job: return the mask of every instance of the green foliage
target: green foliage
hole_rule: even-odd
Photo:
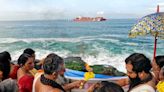
[[[71,62],[66,62],[65,65],[66,68],[76,70],[82,71],[84,68],[85,63],[73,61]]]
[[[104,66],[102,65],[95,65],[90,67],[94,68],[93,69],[93,72],[99,74],[103,73],[101,72],[104,71]]]

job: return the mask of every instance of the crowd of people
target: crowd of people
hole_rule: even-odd
[[[35,59],[35,51],[30,48],[26,48],[19,57],[16,64],[13,63],[9,52],[5,51],[0,53],[0,92],[69,92],[74,88],[80,88],[81,84],[85,84],[87,80],[82,80],[71,82],[67,79],[64,76],[65,69],[64,62],[63,58],[58,55],[54,53],[51,53],[47,55],[44,59],[38,60]],[[86,92],[124,92],[123,88],[121,87],[128,85],[128,89],[127,92],[164,92],[164,56],[156,56],[152,62],[144,54],[140,53],[133,53],[125,59],[125,63],[128,77],[124,79],[117,80],[114,82],[104,81],[97,83],[95,83],[88,88]]]

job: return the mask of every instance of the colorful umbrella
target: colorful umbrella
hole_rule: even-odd
[[[129,37],[132,37],[133,38],[137,36],[144,36],[148,34],[149,34],[155,37],[154,46],[154,51],[153,60],[156,55],[156,50],[157,38],[163,38],[164,40],[164,12],[159,12],[159,6],[157,6],[157,13],[152,14],[145,16],[139,20],[137,24],[135,26],[134,25],[132,29],[129,33]]]

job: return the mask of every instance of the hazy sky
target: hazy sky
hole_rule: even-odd
[[[156,12],[156,7],[159,3],[160,7],[160,11],[163,12],[164,12],[164,0],[0,0],[0,20],[36,20],[58,19],[70,19],[74,18],[78,16],[92,16],[90,17],[102,16],[106,18],[116,18],[114,19],[123,18],[139,18],[145,15]]]

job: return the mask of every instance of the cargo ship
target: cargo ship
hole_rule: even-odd
[[[73,20],[73,21],[82,22],[94,22],[100,21],[104,21],[108,20],[102,17],[80,17],[82,16],[78,17],[74,19]]]

